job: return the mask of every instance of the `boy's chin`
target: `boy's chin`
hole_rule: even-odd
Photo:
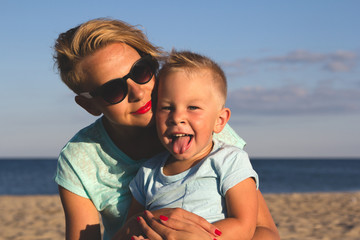
[[[183,155],[185,154],[177,154],[171,153],[172,157],[172,160],[175,161],[186,161],[188,158]]]
[[[186,151],[182,153],[177,153],[172,150],[174,149],[167,149],[170,153],[172,157],[173,160],[180,161],[184,161],[188,160],[193,157],[190,155],[189,151]]]

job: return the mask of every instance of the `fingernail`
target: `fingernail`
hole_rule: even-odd
[[[136,219],[139,223],[140,221],[140,217],[137,217]]]
[[[161,214],[159,218],[164,221],[167,221],[168,219],[168,217],[162,215]]]
[[[135,238],[133,237],[131,237],[131,240],[135,240]]]
[[[216,235],[220,236],[222,233],[220,230],[216,229],[215,232]]]

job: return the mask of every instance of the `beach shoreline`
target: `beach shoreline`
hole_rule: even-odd
[[[294,193],[272,194],[264,194],[265,198],[279,231],[282,240],[293,240],[297,239],[306,240],[358,240],[360,235],[360,192],[335,192],[333,193]],[[60,240],[64,239],[65,233],[65,221],[60,199],[58,195],[36,195],[14,196],[2,195],[0,198],[0,208],[2,213],[0,217],[1,228],[6,231],[0,231],[0,239],[7,240],[13,239],[20,240]]]

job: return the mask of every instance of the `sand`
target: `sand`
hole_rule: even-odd
[[[281,239],[286,240],[349,240],[360,240],[360,192],[352,193],[338,193],[274,194],[264,194],[265,198],[280,232]],[[57,195],[47,196],[0,196],[0,240],[57,240],[64,239],[64,216],[59,198]]]

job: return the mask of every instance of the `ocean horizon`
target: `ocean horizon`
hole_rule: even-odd
[[[283,193],[326,192],[339,192],[360,191],[360,158],[251,158],[252,166],[259,175],[260,189],[263,193]],[[53,180],[57,162],[56,158],[0,158],[0,195],[45,195],[58,194],[57,185]]]

